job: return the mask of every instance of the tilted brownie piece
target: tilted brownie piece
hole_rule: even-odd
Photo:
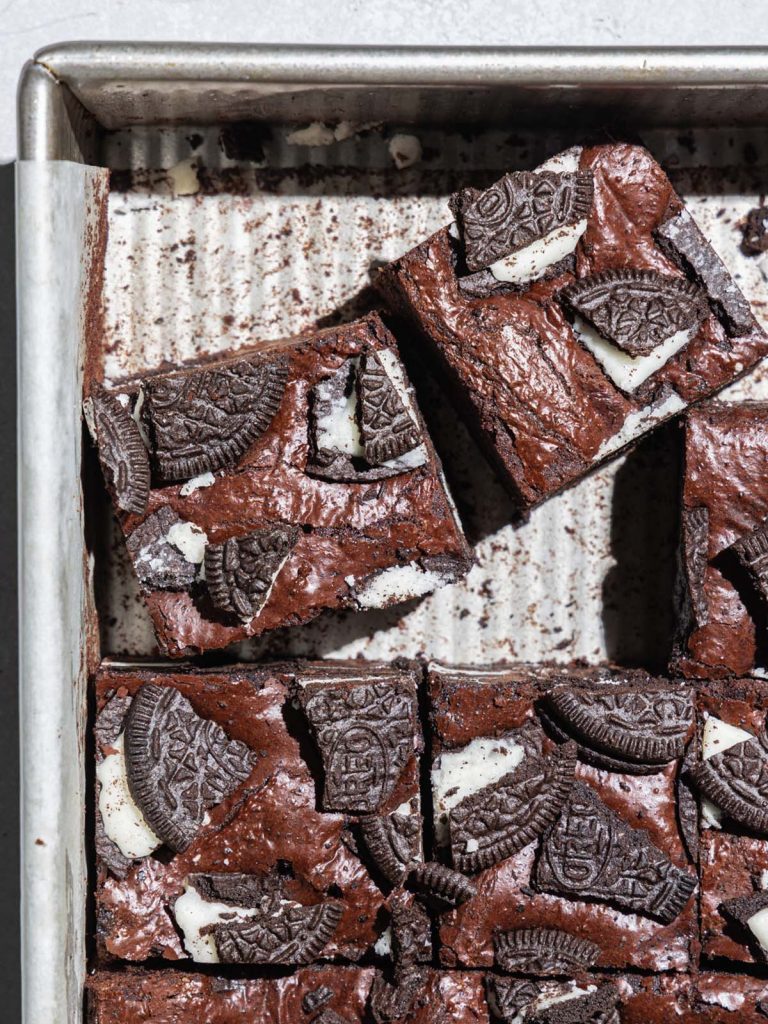
[[[768,936],[761,922],[768,918],[768,912],[756,921],[749,921],[761,908],[755,905],[753,914],[747,912],[768,886],[768,818],[764,812],[768,803],[768,753],[765,742],[766,716],[768,712],[768,684],[754,678],[701,683],[697,695],[698,740],[699,754],[687,770],[699,805],[702,949],[704,956],[748,962],[765,958],[760,939],[768,945]]]
[[[624,143],[568,149],[533,171],[511,172],[486,190],[464,189],[450,201],[456,220],[380,272],[380,286],[391,302],[414,322],[442,362],[461,409],[524,513],[631,444],[651,428],[732,381],[768,353],[768,340],[754,319],[747,302],[653,157],[643,148]]]
[[[698,940],[695,871],[685,850],[678,813],[678,773],[695,734],[693,693],[688,684],[658,680],[636,670],[534,667],[467,668],[432,665],[429,671],[430,718],[433,734],[432,791],[439,856],[470,874],[474,895],[440,915],[441,961],[446,966],[492,967],[532,975],[565,974],[600,968],[687,971],[695,962]]]
[[[362,779],[368,783],[365,819],[395,820],[395,835],[409,837],[408,870],[422,859],[418,755],[423,744],[415,710],[420,673],[415,665],[331,662],[206,669],[106,665],[96,676],[96,751],[97,951],[100,961],[191,958],[202,963],[224,963],[288,968],[339,957],[355,961],[370,953],[389,922],[400,914],[399,946],[409,946],[407,910],[402,897],[387,908],[387,889],[369,860],[361,836],[356,847],[353,831],[362,818],[326,811],[318,800],[323,770],[311,753],[312,739],[297,702],[297,693],[333,703],[342,694],[357,716],[347,731],[337,731],[333,775],[342,792],[355,792]],[[390,771],[383,771],[381,737],[388,736],[387,707],[404,747]],[[361,726],[369,699],[377,699],[376,733]],[[404,706],[412,712],[405,723],[400,713]]]
[[[685,419],[685,461],[681,516],[678,627],[672,669],[686,676],[708,678],[750,673],[768,639],[768,537],[764,532],[768,513],[768,477],[765,451],[768,438],[768,404],[760,402],[733,404],[711,402],[691,411]]]
[[[98,972],[88,979],[88,1024],[202,1024],[362,1024],[371,1020],[369,999],[377,974],[372,968],[323,966],[300,969],[290,976],[244,980],[166,970],[127,970],[123,972]],[[410,1009],[395,1020],[402,1024],[489,1024],[490,1019],[481,974],[424,970],[422,984]],[[330,997],[318,1005],[312,999],[313,994],[323,990],[331,991]]]
[[[223,362],[205,363],[173,373],[153,374],[110,391],[94,391],[84,405],[129,552],[163,653],[179,657],[215,649],[277,627],[305,622],[326,609],[382,607],[424,594],[464,576],[473,560],[444,484],[441,468],[401,364],[395,340],[375,313],[353,323],[266,345]]]

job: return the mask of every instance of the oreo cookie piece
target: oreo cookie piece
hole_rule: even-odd
[[[679,332],[696,329],[709,313],[706,298],[699,288],[686,280],[650,270],[611,270],[579,280],[561,291],[560,297],[565,304],[588,321],[602,337],[633,358],[649,355],[660,345]]]
[[[532,878],[535,887],[540,891],[577,899],[595,899],[612,904],[625,911],[645,913],[668,924],[680,913],[695,889],[696,879],[677,867],[650,840],[646,832],[633,828],[606,806],[590,786],[576,782],[558,818],[545,834]]]
[[[558,720],[547,712],[550,710],[543,705],[538,709],[540,721],[550,735],[561,744],[572,742],[576,744],[578,759],[585,763],[606,771],[624,774],[640,775],[657,774],[660,770],[660,766],[656,764],[644,764],[621,760],[608,755],[577,742],[571,734],[566,731]]]
[[[750,210],[747,215],[743,227],[743,236],[741,246],[742,251],[747,255],[756,256],[768,251],[768,206],[759,206]]]
[[[463,875],[437,862],[429,862],[417,866],[411,872],[409,879],[411,885],[419,892],[433,898],[439,905],[445,904],[456,907],[475,896],[477,891],[474,883]]]
[[[403,883],[411,867],[420,860],[420,823],[417,815],[395,813],[380,817],[371,814],[360,819],[360,826],[367,849],[381,874],[395,886]]]
[[[122,404],[116,395],[103,392],[94,396],[91,401],[93,427],[104,474],[114,494],[115,503],[120,510],[137,515],[143,515],[146,510],[150,489],[150,471],[149,456],[138,426],[129,409]]]
[[[333,990],[326,985],[322,985],[317,988],[305,993],[302,999],[302,1008],[305,1014],[309,1014],[313,1013],[327,1004],[333,997]]]
[[[289,556],[298,539],[299,530],[296,526],[278,525],[258,530],[241,537],[233,537],[220,544],[207,544],[205,551],[205,575],[207,587],[214,605],[222,611],[237,615],[243,622],[249,622],[264,606],[276,578]]]
[[[304,906],[284,901],[266,901],[259,906],[257,914],[245,920],[215,925],[211,930],[220,960],[232,964],[295,965],[308,964],[316,959],[333,936],[342,914],[342,904],[330,901],[312,906]]]
[[[676,783],[676,798],[678,823],[685,848],[690,858],[694,863],[698,861],[699,847],[699,809],[698,802],[692,786],[690,775],[691,770],[697,762],[694,741],[690,742],[677,772]]]
[[[162,483],[183,480],[234,465],[253,443],[268,427],[281,403],[287,381],[288,363],[286,357],[264,357],[242,359],[227,365],[148,378],[143,385],[145,398],[142,413],[147,424],[152,447],[154,472]]]
[[[410,893],[401,890],[391,895],[390,902],[393,958],[399,968],[418,963],[429,963],[432,958],[432,930],[431,919]]]
[[[300,691],[299,698],[319,748],[324,770],[323,809],[365,815],[375,812],[392,793],[407,763],[414,753],[417,733],[414,692],[399,683],[386,682],[347,686],[343,684],[306,687]]]
[[[524,1013],[534,1002],[541,993],[541,985],[527,979],[506,978],[488,974],[485,980],[488,1001],[494,1020],[498,1020],[501,1024],[522,1024],[526,1019]]]
[[[685,621],[692,615],[694,626],[700,628],[708,623],[708,606],[705,594],[705,583],[708,560],[709,532],[709,510],[704,506],[690,507],[684,507],[681,511],[681,538],[683,571],[686,577],[685,598],[689,605],[689,612],[680,617]]]
[[[207,810],[221,802],[247,780],[255,763],[255,755],[244,743],[230,739],[219,725],[197,715],[189,701],[174,688],[145,683],[134,697],[125,719],[125,758],[127,778],[131,796],[155,835],[177,852],[186,850],[203,823]]]
[[[740,926],[749,936],[750,944],[757,958],[764,963],[768,963],[768,891],[760,890],[744,896],[728,900],[720,904],[720,910],[726,918]]]
[[[96,742],[95,756],[97,765],[101,764],[108,753],[112,751],[113,746],[122,731],[125,717],[131,703],[131,697],[127,694],[120,696],[113,694],[96,719],[94,726],[94,734]],[[133,862],[130,858],[125,856],[117,845],[107,834],[101,813],[96,813],[94,827],[94,841],[98,860],[106,864],[112,874],[121,879],[126,876]],[[97,807],[101,783],[97,779]]]
[[[736,540],[727,550],[733,554],[745,572],[756,592],[764,602],[768,602],[768,520],[749,533]]]
[[[764,732],[757,736],[728,748],[724,751],[696,764],[690,773],[699,791],[720,808],[735,822],[756,832],[768,834],[768,738]]]
[[[679,213],[662,224],[656,231],[657,241],[680,265],[699,281],[720,313],[730,333],[737,336],[746,333],[754,326],[754,318],[748,303],[723,263],[703,234],[688,210],[683,208]]]
[[[423,990],[426,978],[423,972],[416,967],[409,967],[404,970],[396,972],[394,983],[390,982],[380,973],[375,974],[369,993],[369,1008],[375,1024],[386,1024],[393,1021],[399,1021],[412,1011],[415,1006],[419,993]]]
[[[499,968],[510,973],[522,973],[538,975],[575,973],[591,967],[599,958],[601,951],[598,945],[588,940],[557,929],[533,927],[497,933],[494,940],[495,960]]]
[[[460,801],[448,813],[453,864],[460,871],[480,871],[505,858],[513,855],[536,838],[554,821],[575,782],[576,744],[566,743],[545,757],[528,757],[513,771]]]
[[[421,441],[421,432],[418,425],[407,408],[403,399],[383,364],[379,354],[373,350],[368,350],[361,356],[357,379],[359,427],[365,458],[371,466],[377,466],[398,458],[416,447]]]
[[[547,697],[548,705],[567,730],[588,746],[622,761],[630,761],[642,766],[653,765],[661,766],[682,755],[685,743],[693,724],[693,692],[689,689],[674,690],[669,686],[640,688],[636,686],[611,686],[588,688],[563,685],[555,688]]]
[[[469,271],[479,271],[557,230],[587,217],[593,202],[593,180],[590,172],[523,171],[509,173],[483,191],[468,187],[451,196],[450,205],[459,227],[463,243],[465,263]]]
[[[193,524],[186,524],[169,506],[165,505],[150,515],[127,536],[126,544],[132,559],[135,572],[141,584],[148,588],[185,591],[196,581],[198,565],[186,558],[180,549],[170,541],[175,527],[187,529]]]

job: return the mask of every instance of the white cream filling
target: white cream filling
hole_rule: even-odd
[[[140,385],[133,408],[132,417],[136,423],[143,441],[148,450],[151,450],[151,446],[149,436],[141,414],[145,399],[145,394],[143,389]]]
[[[365,609],[382,607],[428,594],[439,588],[445,580],[444,576],[431,570],[426,570],[414,562],[405,565],[395,566],[382,570],[354,591],[354,597],[359,607]]]
[[[648,407],[636,410],[628,414],[620,430],[602,443],[595,455],[595,462],[607,457],[633,441],[661,422],[679,413],[686,407],[686,403],[675,392],[671,392],[661,403]]]
[[[397,133],[390,140],[388,146],[390,155],[397,169],[404,169],[418,162],[422,156],[422,146],[419,138],[411,134]]]
[[[576,315],[573,325],[574,332],[579,341],[592,353],[606,373],[623,392],[632,392],[654,373],[667,363],[669,359],[685,346],[696,333],[697,328],[691,328],[677,332],[660,343],[647,355],[634,357],[623,351],[600,335],[591,324]]]
[[[190,479],[182,485],[179,492],[180,496],[187,496],[199,489],[210,487],[215,483],[215,477],[212,472],[208,471]]]
[[[286,140],[288,144],[312,147],[330,145],[337,141],[334,131],[331,127],[317,120],[302,128],[293,131],[287,134]]]
[[[594,992],[598,989],[594,984],[582,988],[575,986],[566,992],[561,991],[552,994],[548,993],[543,993],[526,1006],[516,1015],[511,1020],[511,1024],[523,1024],[533,1016],[550,1007]]]
[[[199,565],[204,561],[205,551],[208,539],[206,534],[201,528],[190,522],[179,522],[170,527],[166,535],[168,542],[178,550],[188,562]]]
[[[437,842],[441,845],[447,845],[449,838],[448,814],[450,810],[466,797],[493,783],[516,768],[525,756],[524,748],[510,738],[478,737],[459,750],[446,750],[441,753],[432,767],[431,780],[434,804],[435,831]]]
[[[105,833],[119,849],[124,856],[130,859],[138,859],[148,856],[163,844],[150,828],[132,797],[129,789],[124,754],[124,736],[122,732],[112,745],[116,753],[109,753],[97,766],[96,773],[100,786],[98,805]]]
[[[546,171],[550,171],[560,173],[575,173],[579,170],[580,158],[584,148],[580,146],[573,146],[549,158],[536,168],[537,172]]]
[[[195,158],[189,158],[181,161],[168,169],[167,174],[173,193],[178,196],[193,195],[199,192],[200,184],[197,174],[197,162]]]
[[[387,927],[375,943],[374,948],[375,953],[381,956],[390,956],[392,949],[392,934],[391,927]]]
[[[757,940],[762,950],[768,953],[768,907],[766,907],[756,913],[746,920],[747,926]]]
[[[701,754],[702,760],[707,760],[716,754],[721,753],[736,745],[752,738],[752,734],[738,727],[732,725],[712,715],[708,715],[705,721],[702,733],[702,743]],[[700,798],[701,822],[704,828],[721,829],[722,825],[723,812],[717,805],[705,797]]]
[[[173,914],[177,924],[183,934],[184,947],[195,962],[204,963],[220,963],[213,934],[201,935],[201,930],[209,926],[246,920],[253,917],[258,911],[254,908],[242,908],[219,902],[209,902],[203,899],[193,887],[185,882],[185,893],[176,900],[173,909]]]
[[[555,229],[521,249],[491,264],[489,268],[494,277],[499,281],[519,284],[527,283],[541,276],[548,268],[574,252],[579,240],[587,228],[587,219],[583,218],[574,224],[562,226]]]

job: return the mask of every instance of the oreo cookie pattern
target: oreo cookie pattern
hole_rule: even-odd
[[[510,973],[549,974],[566,974],[581,971],[593,965],[600,955],[600,946],[590,941],[557,929],[534,927],[514,930],[497,934],[494,939],[495,961],[501,969]]]
[[[320,750],[325,776],[323,798],[323,810],[365,814],[376,812],[392,792],[402,772],[415,750],[416,712],[413,695],[402,685],[388,683],[373,683],[364,685],[336,686],[306,687],[301,691],[300,699]]]
[[[480,871],[505,858],[513,855],[540,835],[557,816],[575,781],[576,747],[575,743],[566,743],[546,757],[527,758],[512,772],[460,801],[449,813],[449,822],[453,863],[461,871]]]
[[[762,734],[728,748],[724,751],[698,763],[690,773],[699,790],[719,807],[734,821],[757,832],[768,834],[768,736]]]
[[[223,800],[248,778],[255,762],[255,754],[243,743],[229,739],[219,724],[198,716],[187,699],[175,689],[146,683],[134,697],[125,720],[125,754],[128,783],[131,795],[152,831],[177,853],[186,849],[202,825],[206,811]]]
[[[473,898],[477,891],[475,884],[462,874],[436,862],[429,862],[419,865],[413,869],[410,875],[410,883],[418,891],[435,899],[438,903],[457,906]]]
[[[357,377],[359,425],[366,461],[373,467],[397,458],[416,447],[421,441],[419,429],[376,352],[370,349],[362,355]]]
[[[235,614],[244,622],[250,622],[265,604],[275,579],[297,541],[299,533],[297,526],[276,525],[239,537],[231,538],[220,544],[207,544],[205,554],[205,570],[207,587],[214,605],[223,611]]]
[[[402,883],[414,863],[418,862],[420,853],[420,823],[417,815],[395,813],[381,817],[370,815],[361,819],[360,826],[366,846],[377,867],[384,877],[395,886]]]
[[[183,480],[234,465],[250,446],[268,427],[281,403],[287,379],[288,363],[286,357],[268,358],[252,357],[213,369],[204,369],[146,379],[143,386],[145,398],[143,410],[152,443],[154,468],[159,481],[166,482]]]
[[[607,752],[615,757],[643,764],[663,765],[682,755],[686,739],[693,725],[693,695],[690,689],[674,691],[669,687],[640,689],[636,686],[622,687],[609,686],[591,689],[578,687],[558,686],[548,696],[549,705],[570,731],[590,746]]]
[[[125,512],[141,516],[146,510],[150,489],[150,467],[148,453],[137,424],[129,410],[121,404],[116,395],[104,392],[92,398],[93,421],[95,436],[104,473],[108,483],[112,488],[118,508]]]
[[[452,197],[451,206],[461,231],[467,268],[471,271],[477,271],[527,246],[558,228],[575,223],[588,215],[593,201],[593,180],[590,172],[561,173],[550,171],[509,173],[484,191],[466,188]]]
[[[748,576],[755,590],[764,602],[768,602],[768,522],[764,522],[761,526],[735,541],[728,550],[733,553]]]
[[[217,951],[222,962],[248,964],[297,965],[310,963],[316,959],[333,936],[342,914],[342,905],[331,901],[307,907],[281,901],[270,901],[259,905],[259,913],[244,921],[213,926],[213,935]]]
[[[398,973],[393,984],[385,979],[382,974],[377,973],[374,977],[369,994],[369,1008],[374,1021],[378,1024],[389,1024],[389,1022],[399,1021],[411,1011],[425,982],[425,975],[417,968],[410,966]]]
[[[672,336],[682,331],[697,328],[709,313],[706,298],[699,288],[685,279],[662,274],[654,270],[609,270],[578,281],[561,292],[560,297],[565,303],[591,323],[601,336],[632,357],[646,356]]]
[[[681,912],[696,886],[696,880],[671,862],[650,840],[645,832],[631,827],[603,803],[591,787],[577,781],[558,819],[545,834],[533,877],[534,884],[541,891],[580,899],[589,898],[611,903],[625,911],[646,913],[668,924]]]

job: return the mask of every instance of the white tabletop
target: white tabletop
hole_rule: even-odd
[[[0,163],[15,157],[14,92],[22,63],[45,45],[66,40],[146,40],[363,44],[524,45],[744,45],[768,42],[766,4],[750,0],[494,0],[230,0],[93,0],[0,0]]]

